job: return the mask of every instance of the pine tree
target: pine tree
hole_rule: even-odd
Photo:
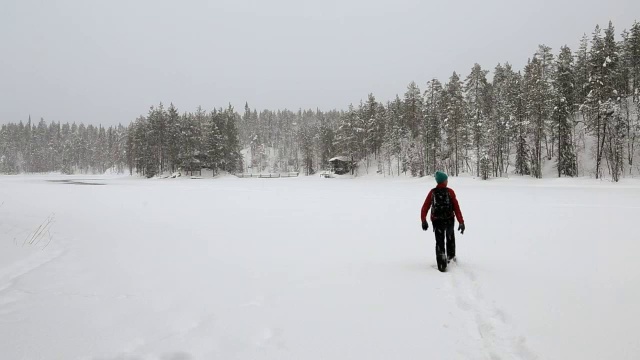
[[[627,160],[630,172],[634,163],[634,156],[636,152],[636,144],[640,136],[640,23],[635,21],[624,41],[623,47],[625,56],[624,57],[625,62],[624,66],[627,70],[628,84],[628,93],[631,101],[627,100]]]
[[[519,72],[515,76],[515,85],[512,89],[512,93],[514,104],[513,122],[514,122],[513,140],[515,144],[516,152],[515,173],[521,175],[531,175],[530,165],[530,151],[527,139],[528,130],[530,126],[530,123],[527,116],[527,105],[524,76]]]
[[[501,176],[508,171],[511,150],[510,146],[511,140],[515,135],[516,123],[516,102],[519,95],[519,88],[516,74],[514,73],[510,64],[507,63],[503,66],[499,64],[495,67],[492,88],[492,96],[491,101],[493,105],[493,110],[490,114],[490,123],[488,127],[491,134],[489,137],[489,154],[493,167],[494,176]]]
[[[563,175],[568,176],[577,176],[577,171],[576,156],[573,141],[573,136],[572,132],[573,128],[571,119],[574,113],[575,93],[575,77],[573,63],[573,57],[571,51],[567,46],[563,46],[557,59],[554,86],[556,90],[553,117],[557,130],[558,152],[557,168],[559,177]]]
[[[619,106],[618,81],[619,77],[618,68],[618,45],[615,40],[614,26],[610,23],[602,38],[600,27],[596,26],[592,40],[589,59],[590,80],[589,85],[589,92],[581,109],[585,114],[587,129],[596,139],[596,147],[595,151],[596,161],[596,178],[600,178],[603,174],[602,159],[606,156],[613,179],[617,181],[622,170],[622,140],[626,132],[624,122],[620,117]]]
[[[606,97],[604,87],[604,75],[602,70],[606,61],[604,49],[604,42],[601,35],[600,27],[596,25],[592,38],[589,56],[589,83],[588,87],[589,91],[581,108],[584,114],[586,121],[587,131],[596,137],[596,179],[602,176],[601,167],[605,138],[606,123],[602,117],[602,112],[600,107],[601,103]]]
[[[384,144],[385,160],[388,165],[389,175],[393,174],[392,167],[395,167],[398,177],[402,171],[401,167],[402,161],[402,145],[407,135],[407,130],[402,125],[402,116],[403,108],[401,99],[397,96],[396,96],[395,100],[388,103],[386,113],[386,123],[385,127],[387,130],[384,137]],[[392,161],[394,157],[396,161],[396,166],[392,166]]]
[[[545,117],[544,122],[545,130],[542,135],[545,147],[546,156],[548,160],[551,160],[555,154],[555,141],[557,134],[557,130],[553,121],[551,121],[551,115],[553,107],[553,81],[555,74],[555,65],[553,53],[551,48],[543,44],[540,44],[534,56],[538,59],[541,73],[540,76],[541,80],[544,84],[540,87],[543,91],[542,95],[544,102],[544,110]]]
[[[404,125],[409,129],[412,139],[422,134],[423,115],[422,114],[422,98],[420,89],[415,82],[410,82],[404,95],[403,108],[403,117],[402,117]]]
[[[378,104],[373,94],[369,93],[366,103],[361,103],[360,105],[358,118],[360,123],[357,127],[362,130],[358,132],[358,141],[361,145],[364,159],[366,160],[366,164],[367,172],[370,165],[370,161],[369,154],[376,156],[377,150],[377,139],[378,135],[377,132],[380,126],[378,122],[379,118],[378,113],[379,109]]]
[[[302,160],[304,170],[306,176],[311,175],[315,173],[313,158],[314,160],[314,141],[316,132],[313,126],[309,124],[303,124],[300,128],[299,138],[300,140],[300,147],[303,159]]]
[[[352,164],[356,164],[361,160],[360,156],[361,152],[361,145],[358,140],[358,133],[360,130],[359,125],[360,121],[358,111],[357,112],[351,103],[347,112],[342,116],[340,125],[336,137],[336,144],[338,148],[343,154],[349,158]]]
[[[618,43],[615,39],[615,28],[610,20],[608,28],[605,30],[604,43],[604,49],[605,61],[603,65],[604,92],[605,100],[601,105],[605,122],[604,136],[606,140],[605,151],[610,172],[614,181],[618,181],[623,172],[624,162],[624,148],[625,136],[627,132],[626,127],[626,122],[621,111],[621,91],[624,91],[620,84],[620,64]]]
[[[576,94],[575,98],[577,102],[586,98],[589,92],[589,81],[590,75],[588,38],[586,34],[584,34],[580,42],[579,48],[575,55],[575,81],[576,85],[575,88]],[[580,103],[573,106],[579,107]]]
[[[425,124],[424,126],[426,135],[425,140],[426,147],[425,151],[426,155],[426,162],[425,167],[427,175],[439,170],[443,169],[438,163],[440,152],[442,138],[443,102],[443,89],[442,84],[435,78],[427,83],[427,89],[424,94],[424,110]]]
[[[363,120],[363,123],[366,124],[366,128],[364,129],[366,133],[366,139],[367,143],[372,142],[373,139],[370,133],[370,130],[373,129],[373,125],[376,117],[376,113],[378,109],[378,104],[374,95],[371,92],[367,97],[367,101],[364,103],[361,102],[359,110],[360,116]],[[371,145],[367,151],[373,151],[373,147]]]
[[[204,132],[203,136],[204,160],[204,165],[213,171],[214,176],[215,175],[220,166],[221,161],[222,161],[224,145],[224,137],[218,126],[218,124],[222,121],[217,118],[222,115],[215,110],[209,114],[209,115],[203,127]]]
[[[166,113],[163,104],[161,103],[156,107],[152,107],[149,112],[147,118],[149,122],[149,128],[150,132],[148,135],[149,146],[151,150],[150,166],[155,167],[154,172],[157,173],[162,173],[164,170],[166,160],[165,155],[167,151],[166,128]]]
[[[463,154],[466,137],[464,128],[465,110],[465,105],[462,82],[455,71],[445,86],[443,100],[443,108],[445,117],[443,121],[447,142],[447,152],[446,159],[448,159],[448,171],[457,177],[462,170],[464,163],[464,158]]]
[[[200,155],[201,143],[201,130],[196,118],[193,113],[186,113],[181,116],[180,124],[181,130],[180,129],[181,137],[179,159],[179,167],[184,171],[193,171],[200,166],[198,156]]]
[[[224,112],[224,126],[223,134],[225,141],[223,148],[224,159],[222,169],[230,173],[235,173],[243,170],[243,168],[239,137],[236,125],[239,117],[235,112],[233,106],[229,105],[227,109]]]
[[[626,50],[628,54],[627,61],[628,61],[627,65],[629,69],[630,84],[631,94],[633,94],[634,102],[640,102],[640,23],[636,21],[631,28],[627,39]]]
[[[371,142],[371,147],[373,150],[374,155],[378,163],[378,173],[384,173],[384,167],[385,161],[382,157],[382,148],[384,140],[385,132],[387,131],[386,127],[387,121],[387,109],[383,104],[378,102],[377,105],[377,109],[375,112],[375,116],[371,125],[369,138]]]
[[[320,167],[325,170],[329,165],[328,161],[335,156],[335,148],[334,144],[335,138],[335,132],[328,120],[323,117],[322,118],[319,130],[320,142]]]
[[[486,143],[486,122],[488,119],[488,102],[489,86],[486,77],[488,71],[482,69],[476,62],[465,82],[465,94],[468,117],[468,123],[466,127],[472,135],[472,142],[476,152],[476,176],[480,176],[480,164],[482,160],[487,158]]]
[[[530,130],[532,134],[533,146],[533,153],[530,159],[532,164],[532,175],[537,178],[542,178],[542,164],[543,154],[542,145],[544,140],[546,124],[546,120],[549,116],[549,110],[548,105],[550,97],[550,90],[547,82],[543,79],[544,69],[540,60],[534,56],[525,67],[524,82],[525,113],[530,125]]]
[[[165,145],[168,167],[172,173],[176,171],[179,165],[180,147],[180,142],[183,140],[181,135],[180,124],[180,116],[178,110],[171,102],[166,115],[166,140]]]

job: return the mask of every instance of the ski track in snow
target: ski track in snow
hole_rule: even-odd
[[[2,295],[2,300],[0,300],[0,312],[4,312],[4,307],[10,303],[17,301],[17,299],[11,300],[12,297],[5,295],[13,290],[24,293],[26,292],[15,288],[16,282],[22,277],[32,272],[62,256],[65,252],[61,249],[55,249],[57,250],[48,251],[42,250],[12,265],[0,270],[0,295]]]
[[[463,265],[456,263],[451,263],[447,271],[444,275],[448,278],[445,286],[453,295],[456,305],[466,317],[466,325],[469,337],[477,343],[465,348],[471,349],[481,347],[484,351],[484,356],[478,358],[478,354],[462,354],[465,358],[499,360],[513,359],[528,360],[535,360],[539,357],[528,347],[526,337],[519,335],[503,310],[489,303],[485,298],[478,283],[476,275],[473,271]]]

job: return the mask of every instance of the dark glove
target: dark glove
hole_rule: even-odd
[[[428,223],[427,221],[423,221],[422,223],[422,227],[423,231],[427,231],[429,227]]]
[[[462,233],[460,234],[464,234],[465,229],[465,225],[466,224],[462,223],[460,224],[459,225],[458,230]]]

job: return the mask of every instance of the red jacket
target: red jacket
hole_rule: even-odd
[[[451,189],[447,188],[452,202],[456,219],[460,224],[464,224],[464,220],[457,200],[455,192]],[[431,207],[433,199],[433,188],[429,193],[422,207],[421,212],[421,220],[422,222],[426,221],[426,217],[428,212]],[[443,184],[438,184],[436,188],[446,188]],[[431,219],[433,222],[433,213]]]

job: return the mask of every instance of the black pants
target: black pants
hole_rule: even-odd
[[[454,258],[456,253],[455,248],[455,236],[454,227],[455,223],[453,219],[449,220],[434,220],[433,225],[436,242],[436,257],[439,262]],[[446,239],[446,251],[445,248],[445,237]]]

